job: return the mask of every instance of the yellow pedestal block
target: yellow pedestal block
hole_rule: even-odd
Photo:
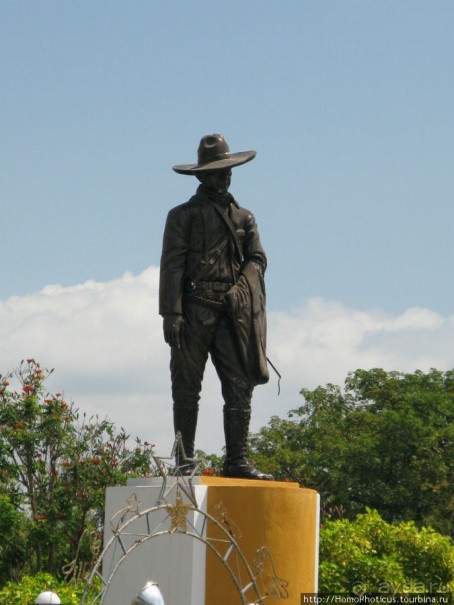
[[[294,483],[201,477],[200,484],[208,487],[207,513],[217,518],[224,516],[224,527],[229,530],[255,576],[261,570],[256,579],[263,596],[264,586],[269,595],[266,600],[267,605],[277,604],[300,605],[300,593],[313,593],[317,590],[319,508],[319,496],[314,490],[300,488]],[[206,557],[205,596],[205,605],[231,605],[239,602],[238,589],[218,555],[208,549]],[[229,565],[236,565],[242,587],[247,586],[248,574],[244,564],[239,560],[234,562],[234,553],[229,553],[226,543],[225,556]],[[207,538],[223,540],[222,533],[216,526],[209,525]],[[286,594],[287,599],[279,601]],[[256,553],[262,548],[261,555]]]

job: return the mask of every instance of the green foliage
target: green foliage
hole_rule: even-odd
[[[17,510],[10,500],[9,495],[0,493],[0,534],[1,538],[0,545],[0,586],[10,579],[18,579],[17,571],[25,564],[29,556],[29,550],[27,546],[26,538],[30,530],[30,523],[26,515]]]
[[[26,575],[19,584],[10,582],[0,590],[0,605],[33,605],[38,595],[42,592],[47,591],[51,591],[57,594],[64,605],[79,605],[85,589],[85,582],[78,581],[68,584],[61,581],[49,574],[41,573],[31,577]],[[93,592],[100,589],[98,585],[92,588]]]
[[[304,442],[304,432],[301,425],[294,421],[282,419],[273,415],[267,427],[262,428],[258,433],[250,436],[250,457],[261,471],[274,475],[275,479],[281,481],[288,480],[308,485],[305,478],[306,464],[306,448]]]
[[[63,565],[68,576],[83,575],[83,571],[93,560],[100,542],[99,537],[102,529],[105,491],[108,486],[123,485],[128,477],[152,474],[152,445],[137,440],[134,448],[128,447],[128,437],[122,428],[117,434],[114,424],[106,419],[79,417],[78,411],[72,403],[67,403],[61,393],[49,394],[45,392],[45,381],[49,374],[32,359],[22,363],[15,374],[21,388],[20,392],[8,390],[13,374],[0,378],[0,492],[3,496],[0,506],[11,521],[7,545],[0,548],[0,580],[19,578],[22,573],[34,574],[43,571],[61,576]],[[14,543],[14,535],[23,539],[21,547]],[[16,512],[16,516],[12,513],[11,506]]]
[[[446,534],[453,531],[454,494],[453,489],[454,433],[454,371],[443,372],[432,370],[426,374],[419,371],[409,374],[374,369],[369,371],[358,370],[347,377],[344,390],[332,384],[311,391],[303,388],[304,404],[289,413],[289,419],[272,418],[268,425],[251,438],[253,456],[262,470],[273,473],[277,478],[297,481],[320,492],[326,517],[346,515],[352,518],[367,506],[378,510],[387,521],[414,520],[420,525],[429,525]]]
[[[220,476],[224,457],[213,454],[207,454],[201,450],[196,450],[195,457],[200,459],[201,463],[199,468],[202,475],[209,476]]]
[[[321,531],[320,544],[319,592],[354,592],[359,594],[372,592],[393,593],[421,593],[452,592],[454,588],[454,549],[449,538],[441,535],[428,528],[417,529],[413,522],[405,522],[395,525],[387,524],[377,512],[368,509],[366,513],[357,516],[355,522],[347,519],[328,521]]]

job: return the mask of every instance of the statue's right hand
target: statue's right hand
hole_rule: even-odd
[[[181,349],[182,339],[182,335],[184,330],[185,324],[183,316],[179,314],[169,314],[164,316],[163,323],[164,338],[165,342],[171,346]]]

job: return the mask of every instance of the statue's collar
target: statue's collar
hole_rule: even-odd
[[[239,207],[233,196],[228,192],[219,192],[213,189],[209,188],[202,184],[197,188],[197,194],[202,196],[215,203],[225,208],[229,206],[232,202],[235,206]]]

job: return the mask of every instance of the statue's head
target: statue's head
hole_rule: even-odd
[[[203,172],[196,175],[199,181],[208,188],[213,189],[217,191],[222,193],[226,193],[230,187],[232,174],[232,169],[226,169],[224,170],[220,170],[208,172]]]

